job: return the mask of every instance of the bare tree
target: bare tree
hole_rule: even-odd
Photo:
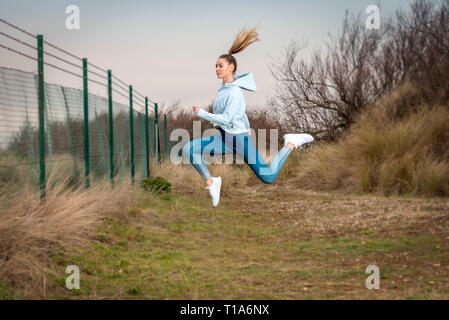
[[[318,139],[334,140],[343,131],[353,123],[356,115],[367,106],[373,104],[380,98],[390,92],[405,80],[419,83],[430,99],[436,96],[447,97],[449,90],[449,76],[447,71],[449,66],[449,0],[442,1],[439,7],[429,1],[419,0],[411,5],[411,13],[397,12],[395,18],[387,18],[383,28],[376,30],[367,30],[362,22],[360,16],[350,16],[346,13],[341,31],[336,38],[331,37],[324,54],[318,51],[313,53],[309,62],[298,55],[304,46],[293,42],[287,47],[285,55],[280,64],[272,64],[271,72],[276,81],[277,93],[268,100],[279,122],[283,123],[287,130],[294,130],[311,133]],[[441,94],[435,95],[438,90]]]
[[[407,74],[414,83],[418,84],[422,94],[425,96],[425,100],[434,102],[447,101],[449,96],[449,0],[441,1],[439,7],[436,2],[420,0],[414,2],[411,6],[411,14],[401,11],[396,12],[397,23],[389,26],[390,32],[394,37],[399,49],[398,52],[402,55],[401,60],[407,68]]]

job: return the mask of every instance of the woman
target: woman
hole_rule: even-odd
[[[249,136],[250,132],[250,126],[245,111],[245,101],[242,89],[253,92],[257,91],[252,72],[235,76],[237,69],[237,62],[233,55],[243,50],[252,43],[259,40],[255,27],[250,30],[243,29],[237,36],[228,53],[220,56],[216,63],[216,70],[217,78],[223,80],[223,84],[219,89],[213,105],[213,115],[193,105],[193,111],[196,115],[213,123],[220,130],[220,135],[192,140],[183,147],[183,154],[190,159],[191,163],[206,182],[212,200],[213,206],[217,206],[220,199],[221,177],[212,177],[202,157],[202,153],[206,147],[210,155],[217,155],[232,153],[242,157],[256,175],[265,183],[270,184],[276,179],[291,151],[303,144],[314,141],[313,137],[307,134],[284,134],[284,146],[273,159],[269,167],[256,149]]]

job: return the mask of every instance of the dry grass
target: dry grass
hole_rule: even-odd
[[[96,243],[93,249],[57,258],[57,284],[49,294],[48,298],[99,299],[447,299],[449,272],[447,252],[449,205],[448,200],[440,198],[424,199],[409,197],[344,196],[337,193],[305,191],[293,187],[291,178],[282,186],[259,184],[249,187],[236,187],[232,197],[223,197],[218,208],[213,208],[209,199],[177,193],[155,197],[149,207],[141,209],[140,213],[128,223],[109,221],[98,230],[103,240]],[[65,265],[73,263],[80,267],[81,275],[81,289],[76,291],[64,289]],[[381,268],[381,290],[367,290],[365,286],[365,268],[372,263]]]
[[[397,284],[403,278],[402,266],[417,266],[413,272],[422,272],[423,285],[404,283],[401,297],[446,297],[447,268],[441,268],[438,277],[433,278],[434,270],[446,252],[448,204],[444,199],[406,199],[345,197],[336,192],[324,193],[303,190],[306,188],[361,193],[449,195],[449,111],[447,107],[436,105],[431,107],[409,102],[414,99],[414,89],[406,85],[362,114],[352,128],[337,144],[314,143],[311,148],[292,152],[274,185],[264,185],[246,164],[208,164],[211,174],[223,178],[221,204],[212,209],[204,181],[190,163],[176,165],[166,160],[159,165],[151,163],[151,176],[162,176],[171,183],[174,194],[159,198],[146,194],[126,179],[117,182],[113,189],[108,181],[92,181],[90,189],[76,188],[73,182],[73,162],[57,160],[49,171],[46,200],[41,201],[35,183],[31,185],[28,166],[15,166],[14,156],[1,155],[0,163],[0,290],[4,281],[14,292],[14,298],[50,298],[71,295],[60,282],[65,275],[61,268],[77,257],[84,279],[82,295],[91,298],[124,297],[179,298],[326,298],[353,297],[372,298],[363,287],[363,267],[372,260],[381,262],[394,281],[386,279],[389,288],[381,297],[396,298]],[[149,202],[140,209],[140,219],[131,218],[136,203],[144,198]],[[405,250],[411,260],[395,261],[397,254]],[[424,255],[429,249],[434,258],[430,267]],[[348,278],[361,283],[360,288],[348,285]],[[435,281],[442,281],[439,288],[429,291]],[[261,155],[268,162],[275,155]]]
[[[3,185],[0,200],[1,205],[0,218],[2,222],[0,226],[0,276],[10,287],[22,290],[24,296],[45,297],[47,284],[46,271],[49,267],[51,256],[57,252],[64,251],[75,251],[90,245],[93,236],[97,227],[101,224],[106,216],[124,217],[135,200],[133,196],[134,188],[129,186],[129,181],[118,182],[113,190],[108,182],[96,182],[87,190],[83,188],[74,189],[68,188],[69,176],[62,182],[60,172],[65,168],[55,168],[48,179],[48,187],[45,200],[41,201],[35,187],[31,187],[29,183],[24,183],[18,188],[8,185]]]
[[[336,299],[359,298],[364,299],[447,298],[447,234],[448,201],[441,199],[388,198],[308,191],[295,188],[298,178],[296,169],[313,151],[292,153],[276,182],[270,186],[256,180],[247,165],[210,164],[211,174],[223,176],[223,195],[219,207],[213,208],[201,177],[191,165],[176,165],[165,161],[158,167],[151,165],[152,175],[159,175],[171,181],[174,192],[170,195],[150,196],[129,185],[129,181],[117,184],[113,191],[107,181],[92,183],[91,190],[77,189],[72,191],[60,180],[49,189],[45,203],[40,203],[37,192],[24,187],[20,194],[9,195],[9,209],[4,206],[0,214],[3,222],[0,228],[0,298],[2,279],[13,292],[13,298],[17,298],[152,299]],[[381,267],[383,277],[380,292],[371,292],[365,288],[365,267],[373,263]],[[81,290],[65,289],[65,269],[68,264],[78,265],[81,273]],[[134,206],[143,196],[148,201],[142,206]]]
[[[57,254],[89,249],[98,234],[97,230],[104,222],[105,218],[113,217],[123,221],[129,218],[128,212],[138,200],[142,191],[138,189],[138,178],[135,187],[131,187],[129,179],[118,181],[112,189],[108,179],[92,181],[89,190],[84,189],[84,181],[74,182],[74,167],[72,161],[60,161],[65,155],[56,156],[52,166],[47,165],[47,190],[45,200],[41,201],[36,183],[37,179],[37,167],[32,169],[28,165],[16,166],[17,160],[14,156],[3,154],[1,159],[0,214],[2,221],[0,228],[0,279],[24,297],[46,298],[49,280],[52,270],[52,257]],[[152,162],[150,166],[151,174],[163,177],[172,183],[172,187],[175,193],[183,194],[202,199],[210,198],[208,192],[204,189],[205,184],[198,172],[189,164],[176,165],[168,161],[163,161],[159,166]],[[261,183],[246,164],[224,164],[208,163],[212,175],[223,177],[222,198],[231,197],[236,187],[239,187]],[[293,167],[290,160],[278,180],[281,181],[288,176],[288,168]],[[273,158],[262,154],[267,161]],[[145,194],[146,200],[151,199],[151,195]]]
[[[317,144],[310,153],[301,160],[299,179],[301,186],[319,190],[337,190],[360,193],[367,192],[377,192],[383,194],[418,194],[442,196],[449,196],[449,111],[448,106],[435,105],[435,106],[408,104],[411,96],[413,98],[414,89],[405,84],[394,93],[360,115],[355,124],[336,144]]]

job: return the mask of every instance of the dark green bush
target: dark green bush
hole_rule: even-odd
[[[161,192],[162,193],[167,192],[171,192],[171,183],[170,183],[165,179],[161,177],[157,176],[158,177],[151,178],[147,178],[143,180],[141,185],[144,189],[148,191],[152,191],[157,193]]]

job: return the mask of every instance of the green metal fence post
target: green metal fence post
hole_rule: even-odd
[[[40,166],[40,181],[41,199],[45,198],[46,194],[46,187],[45,164],[45,141],[44,118],[44,109],[45,105],[44,88],[44,72],[43,49],[43,38],[42,34],[37,36],[38,42],[38,92],[39,98],[38,105],[39,127],[39,142],[40,156],[39,160]]]
[[[86,188],[90,187],[90,178],[89,176],[90,172],[90,168],[89,137],[89,129],[88,106],[88,82],[87,63],[87,59],[83,58],[83,84],[84,106],[84,148],[85,164],[85,168]]]
[[[146,176],[148,179],[150,174],[149,167],[149,127],[148,108],[148,97],[145,97],[145,140],[146,160]]]
[[[114,181],[114,179],[113,181],[114,175],[114,141],[113,120],[113,110],[112,89],[112,73],[110,69],[107,71],[108,75],[108,101],[109,109],[108,113],[109,123],[109,151],[110,173],[110,180],[113,185]]]
[[[154,125],[155,147],[157,163],[159,164],[160,160],[160,149],[159,136],[158,117],[158,106],[156,102],[155,105],[155,110]]]
[[[166,157],[170,156],[169,155],[168,141],[167,124],[167,118],[165,113],[164,116],[164,149]]]
[[[151,156],[154,160],[155,153],[155,149],[154,142],[155,141],[154,136],[154,122],[153,118],[149,117],[149,132],[150,138],[149,136],[151,143],[150,148],[151,152]]]
[[[129,89],[130,108],[129,111],[130,131],[130,157],[131,177],[131,182],[134,183],[135,170],[134,165],[134,136],[133,115],[133,98],[132,94],[133,94],[132,90],[132,86],[130,84]]]

